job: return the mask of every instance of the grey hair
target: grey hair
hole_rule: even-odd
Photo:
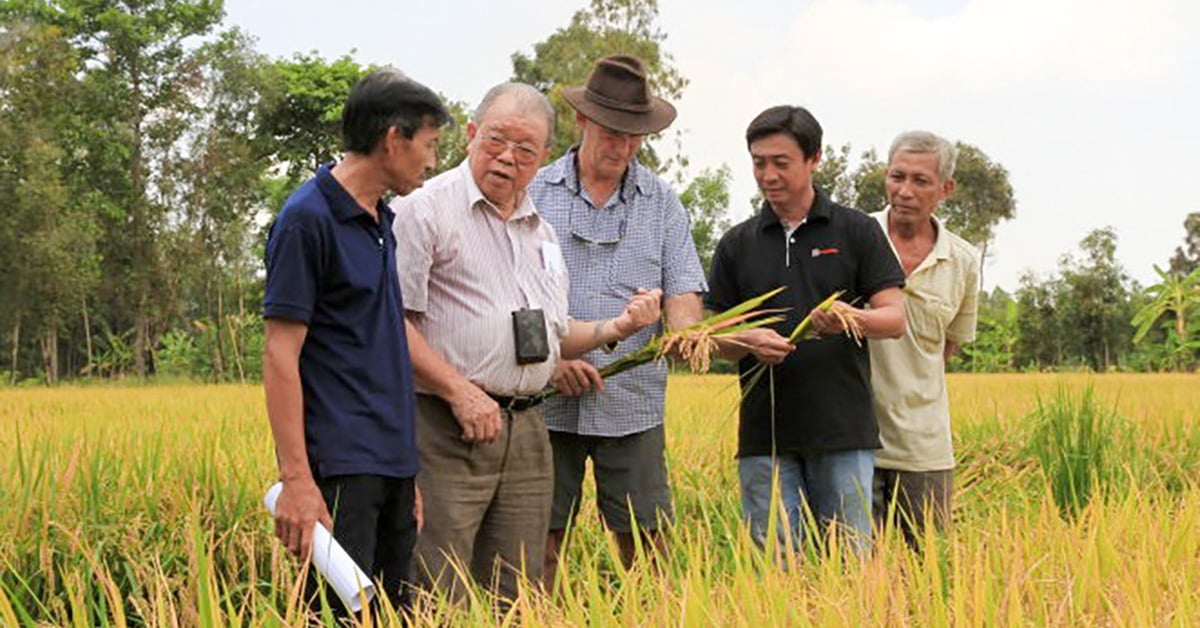
[[[952,179],[955,171],[958,151],[955,145],[944,138],[927,131],[907,131],[898,135],[893,141],[889,150],[888,157],[889,165],[897,153],[902,152],[932,154],[936,157],[938,177],[944,182]]]
[[[509,98],[521,114],[526,115],[540,114],[545,117],[548,131],[546,146],[550,146],[554,135],[555,123],[555,112],[553,106],[547,97],[533,86],[524,83],[514,82],[507,82],[491,87],[473,113],[472,120],[478,124],[482,120],[496,101],[504,97]]]

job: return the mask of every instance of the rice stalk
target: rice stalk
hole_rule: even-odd
[[[607,378],[653,361],[665,359],[669,355],[679,355],[694,373],[705,373],[710,369],[712,356],[717,350],[716,338],[728,338],[742,331],[780,322],[784,319],[776,314],[784,311],[779,309],[757,310],[767,300],[784,291],[782,287],[745,301],[734,307],[680,330],[669,330],[653,338],[642,348],[624,355],[597,370],[602,378]],[[543,398],[550,398],[560,393],[555,387],[547,387],[542,393]]]

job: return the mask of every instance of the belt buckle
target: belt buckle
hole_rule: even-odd
[[[516,395],[512,396],[508,409],[511,411],[522,411],[527,410],[539,404],[542,399],[540,393],[533,395]]]

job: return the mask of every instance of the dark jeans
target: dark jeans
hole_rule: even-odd
[[[414,515],[415,485],[413,478],[396,478],[373,475],[349,475],[315,479],[334,521],[333,536],[365,573],[382,584],[379,595],[386,595],[395,609],[408,608],[410,601],[410,563],[417,536],[417,527]],[[349,615],[332,589],[326,588],[326,597],[331,607],[341,616]],[[319,609],[320,601],[318,596],[312,604]],[[310,581],[310,593],[317,591]]]

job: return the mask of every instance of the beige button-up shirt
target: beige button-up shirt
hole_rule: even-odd
[[[540,391],[548,382],[560,352],[560,339],[568,334],[567,302],[568,282],[566,269],[553,228],[540,217],[528,196],[506,222],[481,193],[465,160],[459,167],[439,175],[411,194],[394,200],[397,267],[405,309],[428,343],[464,376],[489,392],[502,395],[531,394]],[[524,308],[544,310],[551,355],[544,363],[521,365],[516,362],[512,312]]]
[[[907,325],[904,336],[897,339],[873,339],[869,341],[874,405],[883,447],[876,454],[877,467],[907,471],[931,471],[952,469],[955,463],[952,443],[943,351],[947,340],[962,344],[974,339],[976,330],[980,259],[977,249],[960,237],[947,230],[935,217],[937,237],[933,250],[907,279],[904,288]],[[887,233],[888,214],[887,210],[873,214]]]

